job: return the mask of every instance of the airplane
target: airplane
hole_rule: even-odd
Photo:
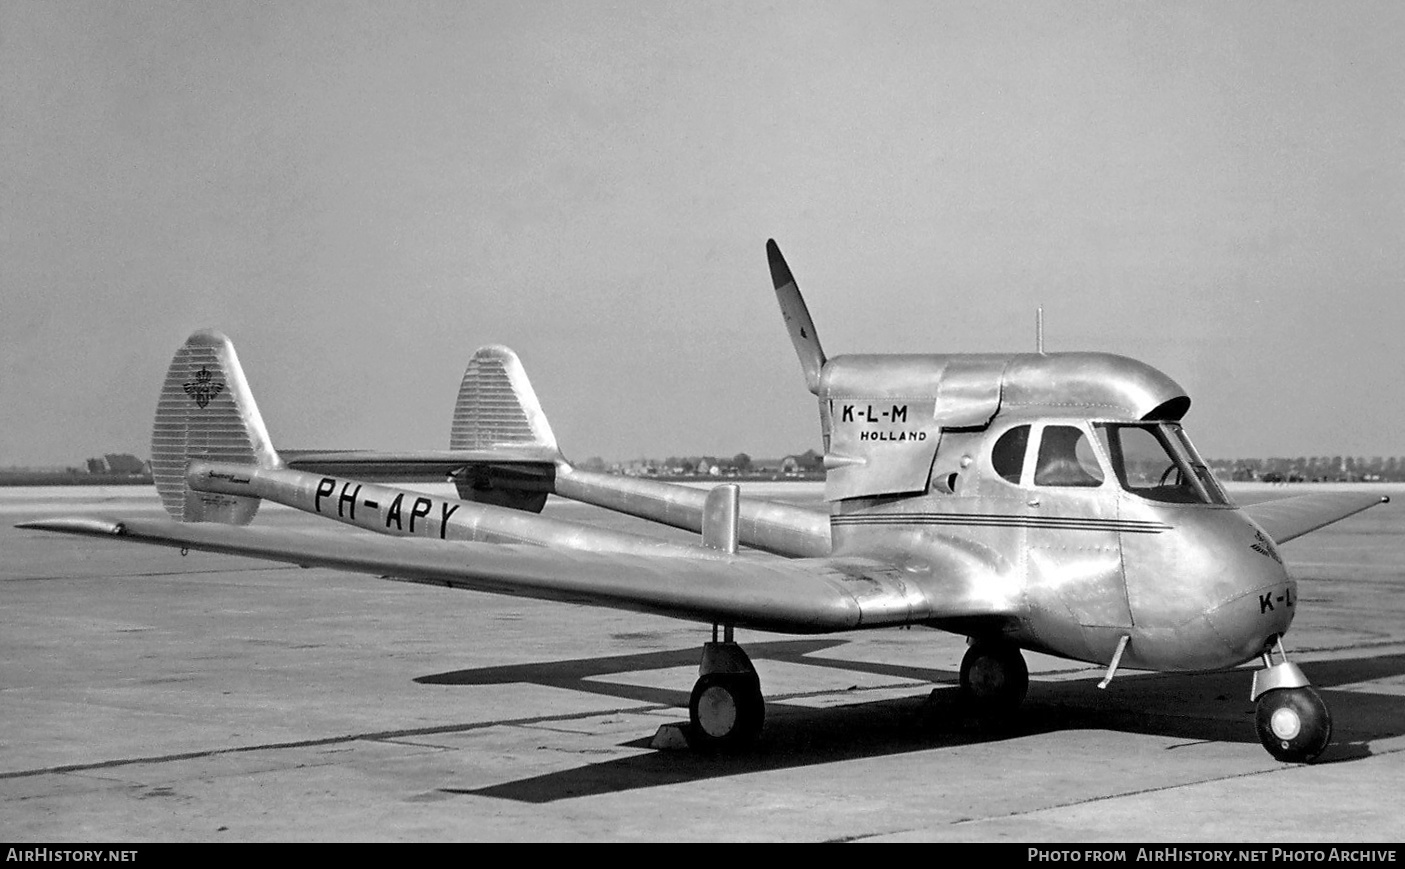
[[[448,451],[281,454],[274,448],[230,339],[214,331],[195,332],[175,353],[158,401],[152,448],[153,477],[170,519],[74,516],[26,522],[19,527],[258,557],[434,585],[647,612],[713,625],[689,701],[688,743],[707,752],[755,745],[766,717],[759,676],[733,632],[737,627],[801,635],[923,625],[969,638],[958,676],[962,700],[984,721],[1013,715],[1029,687],[1024,650],[1105,666],[1104,689],[1122,669],[1190,672],[1230,668],[1258,658],[1250,689],[1260,743],[1281,762],[1312,762],[1331,742],[1331,712],[1282,644],[1300,600],[1277,546],[1389,499],[1369,492],[1316,493],[1240,507],[1232,503],[1181,427],[1191,398],[1165,373],[1131,358],[1098,352],[826,356],[794,277],[773,239],[766,250],[775,292],[808,388],[818,402],[824,453],[826,511],[742,498],[735,484],[709,490],[577,470],[562,455],[519,360],[508,348],[490,346],[475,353],[461,385]],[[538,516],[550,493],[700,533],[698,545]],[[249,527],[262,500],[269,500],[385,536]],[[380,484],[371,479],[445,479],[457,483],[458,500]]]

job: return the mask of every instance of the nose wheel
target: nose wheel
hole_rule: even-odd
[[[1307,763],[1316,759],[1325,749],[1330,742],[1332,727],[1330,712],[1318,693],[1311,687],[1271,690],[1260,697],[1256,704],[1255,725],[1261,743],[1277,760],[1294,763]]]
[[[1330,742],[1332,727],[1331,715],[1320,695],[1313,689],[1299,667],[1287,661],[1280,637],[1276,645],[1282,659],[1279,664],[1272,664],[1272,656],[1266,651],[1262,657],[1266,668],[1255,673],[1251,697],[1255,702],[1255,723],[1257,735],[1266,750],[1278,760],[1293,763],[1309,763],[1321,755]]]
[[[963,658],[960,670],[960,692],[962,700],[981,717],[1000,717],[1013,713],[1023,701],[1028,689],[1028,669],[1020,651],[1015,645],[1000,640],[976,639],[971,644]]]

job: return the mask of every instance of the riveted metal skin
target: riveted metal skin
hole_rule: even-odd
[[[1259,655],[1272,638],[1287,632],[1295,613],[1297,586],[1280,561],[1253,548],[1263,545],[1256,526],[1232,507],[1156,504],[1125,495],[1122,512],[1139,520],[1163,523],[1168,530],[1155,535],[1123,534],[1123,555],[1129,600],[1136,626],[1123,663],[1126,667],[1165,670],[1197,670],[1237,665]]]
[[[949,465],[960,469],[955,487],[907,497],[843,499],[833,506],[832,533],[835,554],[905,560],[911,572],[920,564],[952,590],[1011,615],[999,632],[1027,648],[1104,665],[1111,660],[1124,636],[1129,638],[1119,665],[1126,668],[1193,671],[1232,666],[1257,656],[1272,638],[1288,631],[1298,593],[1271,544],[1253,523],[1232,505],[1161,503],[1125,491],[1109,470],[1098,486],[1035,485],[1031,466],[1034,448],[1015,482],[995,472],[990,445],[1010,427],[1002,412],[987,432],[952,444],[962,457]],[[1060,426],[1091,432],[1086,418],[1044,419],[1032,427],[1036,441],[1043,429]]]

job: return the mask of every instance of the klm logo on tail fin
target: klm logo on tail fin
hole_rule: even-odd
[[[194,380],[184,383],[183,387],[185,392],[193,398],[198,406],[203,409],[224,390],[224,382],[212,381],[212,376],[207,367],[202,366],[201,370],[196,375]]]

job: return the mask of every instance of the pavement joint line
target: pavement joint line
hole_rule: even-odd
[[[1055,804],[1018,812],[975,818],[963,818],[952,821],[949,825],[953,827],[990,821],[1032,816],[1044,812],[1128,797],[1165,792],[1212,783],[1292,771],[1309,767],[1312,765],[1284,763],[1278,767],[1155,787],[1098,796],[1087,799]],[[876,831],[824,840],[829,843],[851,843],[911,832],[921,832],[923,828],[906,828],[881,831]],[[1399,753],[1405,749],[1387,749],[1373,753],[1373,758]]]
[[[415,748],[441,750],[455,750],[453,746],[433,742],[417,741],[407,737],[395,737],[393,738],[368,738],[363,741],[399,746]]]
[[[913,832],[913,828],[906,828],[904,829],[898,829],[882,831],[876,831],[822,840],[826,844],[841,844],[861,842],[871,839],[887,836],[909,832]]]
[[[74,764],[68,764],[24,770],[0,771],[0,780],[90,771],[131,765],[152,764],[216,757],[221,755],[336,745],[360,741],[394,743],[407,738],[443,734],[468,732],[499,726],[535,727],[552,723],[587,719],[603,715],[622,714],[645,714],[681,708],[670,704],[641,704],[630,706],[576,713],[394,730],[242,746]],[[789,700],[904,688],[922,689],[927,686],[904,683],[851,689],[792,693],[770,697],[770,703],[782,704]],[[424,743],[399,743],[423,747]]]
[[[326,746],[362,741],[390,742],[400,738],[440,734],[462,733],[502,726],[528,726],[555,721],[581,720],[609,714],[640,713],[677,708],[667,704],[642,704],[632,706],[561,715],[553,715],[384,731],[242,746],[74,764],[68,764],[32,769],[0,772],[0,780],[79,772],[133,765],[162,763],[216,757],[222,755]]]
[[[1398,640],[1376,640],[1372,641],[1356,642],[1346,645],[1311,647],[1304,647],[1290,650],[1296,655],[1307,654],[1317,654],[1355,652],[1364,649],[1382,649],[1396,647],[1405,652],[1405,645]]]
[[[1283,762],[1274,767],[1215,777],[1203,778],[1197,780],[1103,795],[999,815],[994,815],[982,818],[963,818],[952,822],[951,827],[996,819],[1025,817],[1048,811],[1149,794],[1153,794],[1214,783],[1310,769],[1314,764],[1299,764]],[[1405,749],[1387,749],[1372,753],[1373,758],[1399,753]]]

